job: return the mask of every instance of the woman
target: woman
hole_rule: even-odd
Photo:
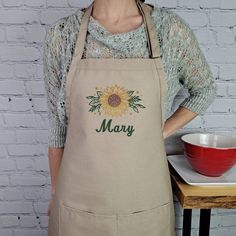
[[[44,50],[45,86],[47,92],[50,124],[49,143],[49,160],[51,176],[52,196],[48,209],[49,219],[48,236],[67,235],[95,235],[102,236],[123,235],[174,236],[174,209],[172,191],[164,144],[164,139],[177,131],[199,114],[204,112],[215,98],[216,86],[210,69],[194,35],[189,26],[177,15],[170,11],[154,7],[139,0],[95,0],[86,8],[61,19],[49,28],[46,36]],[[173,114],[169,116],[173,99],[182,86],[188,88],[190,94]]]

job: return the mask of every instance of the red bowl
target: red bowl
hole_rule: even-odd
[[[188,161],[195,171],[199,172],[201,174],[208,176],[215,177],[220,176],[231,168],[236,162],[236,138],[233,138],[221,135],[206,133],[192,133],[190,134],[186,134],[181,137],[181,139],[183,142],[184,154]]]

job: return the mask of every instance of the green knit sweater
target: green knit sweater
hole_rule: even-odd
[[[160,39],[160,47],[166,76],[167,88],[167,92],[165,98],[165,120],[171,115],[173,101],[179,90],[183,87],[189,90],[189,95],[179,105],[199,114],[203,114],[213,101],[216,95],[216,85],[211,71],[194,33],[187,22],[182,19],[179,15],[168,9],[156,7],[150,12],[156,27],[156,31]],[[43,49],[44,57],[44,81],[47,97],[49,125],[49,147],[64,147],[68,122],[65,107],[65,83],[73,54],[78,33],[80,27],[81,19],[84,13],[80,8],[74,13],[58,20],[49,27],[46,35]],[[144,23],[136,29],[126,32],[112,34],[94,18],[91,15],[88,26],[88,30],[83,57],[86,58],[100,58],[105,57],[122,58],[129,57],[127,58],[142,57],[147,58],[149,55]]]

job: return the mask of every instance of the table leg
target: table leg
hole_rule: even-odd
[[[210,234],[210,223],[211,213],[211,209],[200,209],[200,214],[199,231],[199,236],[209,236]]]
[[[182,235],[185,236],[191,236],[191,227],[192,213],[192,209],[184,209],[183,212],[183,226]]]

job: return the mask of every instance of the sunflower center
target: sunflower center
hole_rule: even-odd
[[[120,105],[121,101],[121,99],[119,95],[115,94],[111,94],[108,98],[108,104],[113,107],[116,107]]]

